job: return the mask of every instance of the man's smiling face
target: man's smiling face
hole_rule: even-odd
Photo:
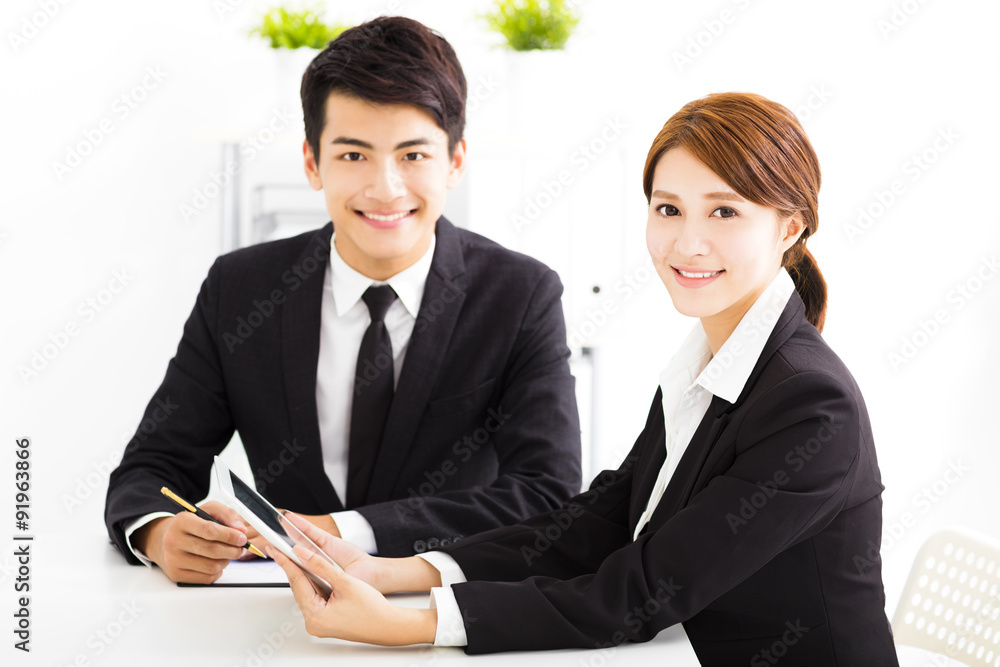
[[[305,171],[311,187],[324,191],[327,210],[334,225],[336,249],[347,264],[361,273],[376,280],[384,280],[411,266],[426,252],[445,204],[447,190],[458,185],[465,167],[465,139],[449,154],[447,135],[427,112],[414,106],[373,104],[348,94],[333,91],[329,96],[326,106],[326,122],[320,138],[320,154],[317,161],[308,142],[304,142]]]

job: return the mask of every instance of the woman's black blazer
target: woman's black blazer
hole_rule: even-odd
[[[627,641],[644,642],[674,623],[682,623],[703,665],[898,665],[886,612],[879,553],[881,530],[881,484],[868,414],[860,391],[849,371],[805,318],[803,301],[793,292],[735,404],[714,396],[646,529],[634,542],[631,537],[665,459],[665,432],[660,390],[653,399],[646,425],[620,469],[602,472],[587,490],[558,509],[513,526],[486,531],[443,549],[457,560],[470,582],[453,586],[466,627],[469,653],[569,647],[605,647]]]

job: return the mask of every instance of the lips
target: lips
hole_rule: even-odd
[[[416,209],[396,211],[368,211],[356,210],[355,213],[364,221],[371,226],[380,229],[392,229],[400,226],[416,212]]]
[[[703,287],[709,284],[725,273],[725,270],[708,270],[695,267],[685,267],[682,269],[675,266],[671,266],[676,282],[683,287],[692,288],[698,288]]]

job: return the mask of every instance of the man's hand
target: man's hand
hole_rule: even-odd
[[[226,525],[220,525],[203,519],[188,511],[182,511],[173,517],[162,517],[154,520],[134,532],[131,537],[132,544],[162,569],[169,579],[176,582],[208,584],[217,580],[230,560],[239,558],[244,552],[243,546],[247,541],[247,527],[233,510],[216,501],[209,501],[200,507]]]

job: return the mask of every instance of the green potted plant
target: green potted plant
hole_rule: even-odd
[[[493,11],[484,15],[487,25],[494,31],[502,35],[510,49],[516,51],[551,50],[562,50],[581,18],[565,0],[496,0]]]
[[[251,36],[258,36],[274,55],[276,103],[291,113],[301,113],[299,98],[299,89],[302,76],[308,65],[323,48],[349,26],[338,24],[327,24],[323,19],[323,10],[318,6],[306,6],[298,8],[286,6],[273,6],[262,14],[257,23],[250,31]]]
[[[506,74],[502,77],[509,110],[506,116],[510,131],[521,137],[542,132],[544,124],[538,122],[547,105],[565,94],[566,73],[571,66],[564,48],[580,20],[580,13],[575,11],[573,0],[496,0],[491,12],[482,15],[488,28],[503,37],[502,45],[505,52]]]
[[[273,7],[263,14],[258,25],[249,32],[265,38],[272,49],[322,49],[348,27],[341,25],[329,25],[323,22],[319,10],[315,8],[291,9],[284,7]]]

